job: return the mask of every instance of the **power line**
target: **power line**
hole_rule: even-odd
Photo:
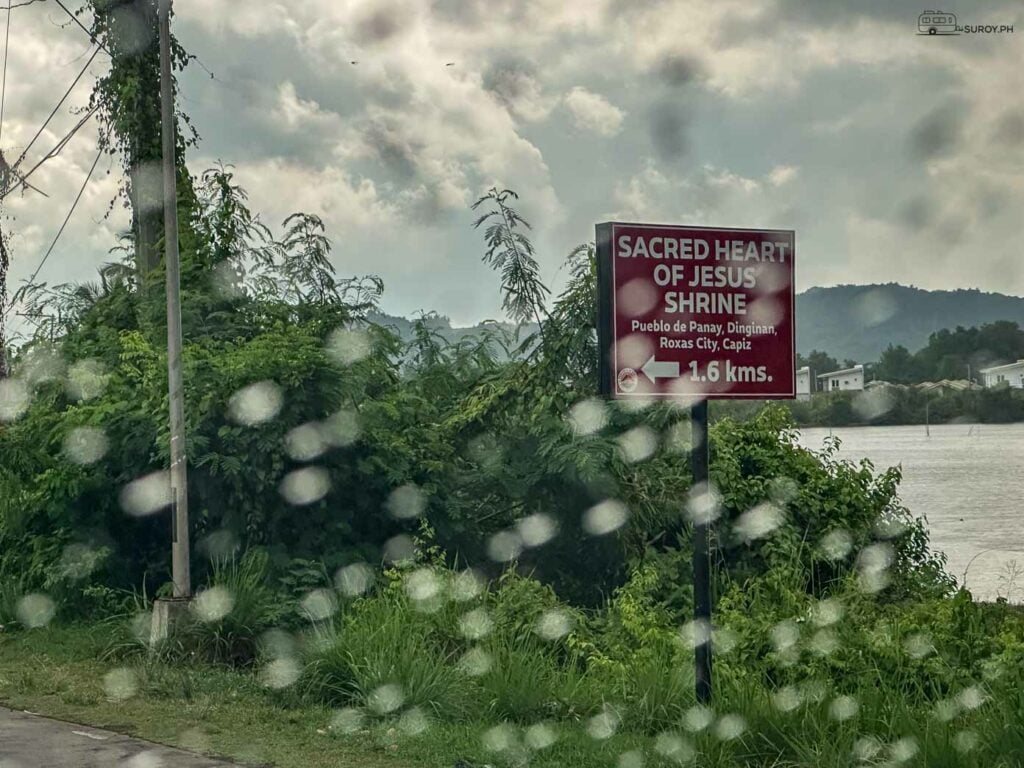
[[[69,10],[63,3],[61,0],[54,0],[58,5],[75,23],[78,26],[87,34],[91,41],[105,51],[109,55],[113,56],[108,49],[99,42],[96,38],[81,22],[76,15]]]
[[[13,165],[11,169],[17,169],[35,142],[40,136],[54,116],[88,69],[100,50],[97,46],[93,51],[92,55],[43,123]]]
[[[2,82],[2,86],[0,86],[0,140],[2,140],[3,132],[3,121],[5,100],[6,88],[6,80],[10,30],[12,13],[10,7],[8,10],[6,24],[6,30],[4,54]]]
[[[26,173],[18,176],[20,182],[14,184],[0,194],[0,200],[1,200],[16,189],[19,183],[27,186],[27,179],[40,167],[48,160],[57,156],[63,149],[75,134],[96,112],[98,108],[94,107],[88,111],[64,137],[59,141],[55,147],[40,160]]]
[[[80,200],[103,153],[103,149],[100,149],[69,211],[55,237],[39,264],[27,282],[32,284],[55,247]]]

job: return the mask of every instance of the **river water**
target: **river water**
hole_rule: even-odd
[[[928,436],[924,426],[819,428],[801,430],[801,445],[819,450],[830,432],[841,438],[840,457],[855,460],[868,457],[878,469],[901,464],[903,472],[900,497],[915,516],[926,516],[933,548],[947,554],[947,570],[979,600],[994,600],[1001,595],[1016,603],[1024,603],[1024,424],[1000,425],[959,424],[932,426]]]

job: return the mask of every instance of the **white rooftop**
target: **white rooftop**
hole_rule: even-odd
[[[1024,359],[1015,362],[987,368],[981,369],[981,373],[986,373],[1009,369],[1024,366]]]
[[[857,373],[863,372],[864,365],[858,365],[851,368],[839,370],[818,375],[817,378],[830,378],[845,375],[851,375]]]

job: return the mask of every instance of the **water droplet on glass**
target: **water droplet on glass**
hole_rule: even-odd
[[[607,409],[603,401],[595,398],[589,398],[578,402],[571,407],[567,418],[570,426],[575,434],[581,436],[591,435],[603,429],[608,423]]]
[[[482,741],[486,750],[493,752],[503,752],[513,748],[516,744],[516,733],[508,724],[502,724],[493,727],[484,732],[482,736]]]
[[[387,714],[398,710],[404,702],[405,698],[404,691],[400,685],[391,683],[380,686],[371,691],[367,699],[367,705],[374,711],[379,714]]]
[[[416,486],[412,484],[406,484],[392,491],[386,503],[387,510],[392,517],[399,519],[411,519],[421,516],[426,508],[426,498],[424,493]]]
[[[234,609],[235,600],[230,590],[222,586],[212,586],[198,593],[190,607],[197,617],[208,623],[221,620]]]
[[[592,738],[596,740],[606,740],[615,734],[618,729],[621,720],[619,716],[612,708],[605,706],[601,712],[587,720],[586,730],[587,734]]]
[[[844,695],[836,697],[832,702],[829,711],[831,717],[840,722],[848,720],[854,717],[859,710],[859,703],[852,697]]]
[[[92,400],[102,395],[106,389],[110,378],[101,362],[97,360],[86,359],[75,363],[68,369],[68,376],[65,386],[66,392],[71,399],[79,402]]]
[[[466,602],[475,598],[483,591],[485,585],[483,580],[476,572],[471,569],[466,569],[454,575],[449,586],[449,593],[451,598],[457,602]]]
[[[620,457],[627,463],[634,463],[642,461],[653,455],[657,448],[658,444],[657,434],[649,427],[645,425],[641,425],[630,430],[619,436],[617,440]]]
[[[695,524],[708,524],[717,520],[721,513],[721,497],[713,485],[705,483],[699,483],[690,488],[687,497],[687,513],[691,522]]]
[[[841,620],[844,614],[844,609],[842,603],[833,598],[828,598],[818,602],[812,609],[811,614],[812,622],[819,627],[826,627],[834,625]]]
[[[844,559],[851,551],[853,546],[853,540],[849,533],[843,530],[835,530],[825,534],[821,540],[818,548],[820,553],[827,559],[831,561],[836,561]]]
[[[722,741],[729,741],[737,739],[746,731],[747,727],[745,719],[741,716],[737,714],[726,714],[721,717],[715,726],[715,736]]]
[[[709,622],[704,619],[696,619],[685,624],[681,630],[681,638],[688,648],[693,649],[705,644],[711,639],[712,633],[712,628]]]
[[[122,489],[119,498],[121,506],[128,514],[139,517],[153,514],[169,506],[171,501],[170,477],[168,471],[158,471],[132,481]]]
[[[361,710],[353,707],[347,707],[338,711],[333,715],[330,726],[331,730],[347,735],[357,732],[363,725],[365,717]]]
[[[521,519],[517,521],[516,528],[518,535],[526,547],[539,547],[554,538],[557,532],[557,522],[551,517],[543,513],[537,513]]]
[[[617,768],[644,768],[645,763],[643,753],[638,750],[630,750],[619,755],[617,763]]]
[[[21,379],[9,378],[0,380],[0,422],[12,422],[20,417],[27,411],[30,401],[30,390]]]
[[[967,753],[976,749],[980,743],[980,737],[973,731],[965,730],[957,733],[954,737],[954,746],[957,751],[961,753]]]
[[[15,612],[19,622],[26,628],[40,628],[48,625],[55,615],[56,609],[54,601],[45,594],[37,593],[31,593],[22,597],[17,603]]]
[[[431,602],[441,595],[443,583],[435,572],[429,568],[420,568],[407,575],[404,585],[407,594],[415,603],[422,603]]]
[[[915,633],[907,638],[904,643],[904,648],[911,657],[919,659],[923,658],[931,653],[935,650],[930,638],[926,635],[921,633]]]
[[[822,629],[814,634],[808,644],[811,651],[821,656],[828,656],[835,652],[840,647],[840,641],[834,632],[829,629]]]
[[[472,648],[463,655],[459,660],[457,666],[465,674],[476,677],[486,674],[492,668],[492,659],[490,655],[480,648]]]
[[[289,687],[297,681],[301,673],[301,668],[297,661],[290,657],[284,657],[271,660],[260,670],[260,681],[263,686],[279,690]]]
[[[889,755],[891,760],[897,763],[901,763],[906,762],[913,758],[918,752],[918,746],[916,740],[912,737],[907,736],[900,739],[889,746]]]
[[[302,462],[310,461],[319,457],[325,452],[328,446],[322,434],[320,425],[314,422],[308,422],[292,429],[285,435],[285,445],[286,451],[292,460]]]
[[[484,608],[477,608],[463,615],[459,620],[459,630],[462,635],[468,639],[473,640],[478,640],[488,635],[493,630],[493,622]]]
[[[325,497],[330,489],[330,479],[327,470],[321,467],[311,466],[295,470],[286,475],[282,480],[279,489],[282,496],[288,503],[298,506],[308,505],[319,501]]]
[[[272,381],[261,381],[245,387],[233,394],[228,402],[229,417],[236,423],[247,426],[255,426],[266,422],[277,416],[283,404],[283,397],[280,387]]]
[[[320,431],[323,438],[331,445],[335,447],[346,447],[356,443],[361,433],[358,413],[356,411],[343,409],[331,415],[321,424]]]
[[[338,569],[335,578],[335,586],[345,595],[351,597],[359,596],[367,592],[373,582],[374,576],[373,571],[366,563],[355,563]]]
[[[138,680],[133,670],[123,667],[112,670],[105,675],[103,680],[104,690],[109,701],[117,703],[123,702],[135,695],[138,689]]]
[[[957,697],[957,701],[961,708],[966,711],[970,711],[978,708],[984,704],[987,699],[987,697],[982,688],[978,686],[971,686],[960,692]]]
[[[617,530],[625,524],[629,515],[627,507],[620,501],[613,499],[607,499],[588,509],[583,516],[583,527],[586,532],[595,536],[606,535]]]
[[[777,653],[784,653],[795,646],[799,640],[800,634],[798,626],[792,620],[785,620],[775,625],[771,631],[771,639]]]
[[[879,756],[883,748],[883,746],[879,739],[873,736],[866,736],[858,739],[854,744],[852,751],[855,758],[865,762],[873,760]]]
[[[343,365],[348,365],[367,357],[371,351],[371,344],[369,336],[366,332],[354,329],[338,328],[329,334],[326,344],[326,352],[331,359]]]
[[[741,540],[748,543],[765,537],[781,526],[784,519],[783,511],[774,504],[764,503],[756,506],[740,515],[734,525],[733,530]]]
[[[419,707],[412,707],[401,715],[398,724],[398,728],[404,733],[411,736],[419,735],[427,731],[430,726],[430,721],[424,712]]]
[[[331,590],[321,588],[310,591],[302,600],[300,605],[302,611],[310,621],[322,621],[331,617],[337,610],[337,600]]]
[[[557,739],[557,735],[554,729],[550,726],[544,723],[539,723],[530,726],[526,729],[524,737],[525,742],[528,748],[537,751],[545,749],[556,743]]]
[[[409,534],[400,534],[390,539],[385,543],[384,550],[384,554],[385,560],[393,564],[402,564],[414,561],[417,555],[417,548],[414,540]]]
[[[496,562],[508,562],[517,558],[522,553],[523,543],[518,533],[511,531],[501,531],[488,538],[487,549],[489,557]]]
[[[544,612],[537,620],[535,629],[538,635],[545,640],[552,641],[558,640],[567,635],[572,629],[572,618],[568,612],[560,609],[551,609]]]
[[[663,732],[656,737],[654,749],[656,753],[667,759],[677,763],[689,763],[695,756],[695,751],[692,745],[678,734],[671,732]]]
[[[108,449],[108,440],[103,430],[96,427],[83,426],[71,430],[65,438],[63,445],[63,450],[65,454],[73,463],[85,466],[93,464],[100,460],[106,453]]]
[[[683,724],[686,729],[692,733],[698,733],[708,728],[714,720],[715,715],[712,709],[703,705],[699,704],[692,707],[685,712],[683,718]]]

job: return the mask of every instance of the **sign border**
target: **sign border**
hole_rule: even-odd
[[[792,229],[721,227],[698,225],[658,224],[613,221],[597,223],[595,230],[595,248],[597,263],[598,293],[598,312],[597,327],[599,351],[599,394],[614,399],[663,400],[667,399],[690,400],[698,399],[779,400],[796,398],[796,257],[796,231]],[[790,354],[790,366],[794,372],[791,391],[783,393],[758,393],[754,394],[721,392],[686,395],[668,392],[644,393],[617,393],[615,385],[615,373],[617,369],[614,320],[616,303],[614,284],[615,270],[613,254],[616,227],[683,231],[724,232],[747,232],[785,234],[792,238],[792,282],[790,296],[791,339]]]

